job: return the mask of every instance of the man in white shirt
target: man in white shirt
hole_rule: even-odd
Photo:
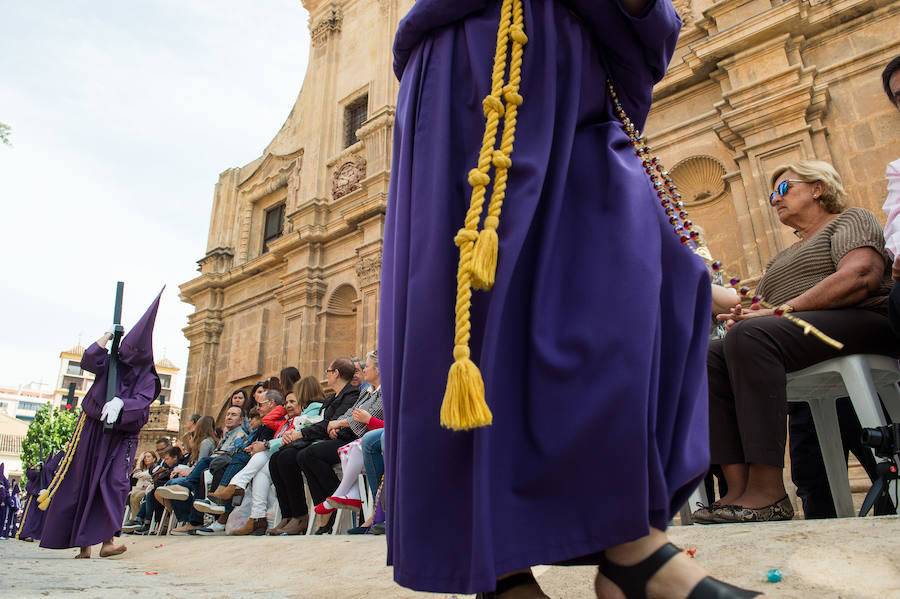
[[[887,196],[884,203],[883,208],[888,217],[884,232],[886,250],[894,261],[892,272],[894,281],[900,281],[900,158],[889,164],[886,169],[887,187]],[[882,73],[883,86],[886,93],[894,106],[900,110],[900,55],[889,62]],[[890,295],[889,308],[889,315],[891,326],[895,334],[900,335],[900,285],[895,285]]]

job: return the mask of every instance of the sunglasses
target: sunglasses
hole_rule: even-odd
[[[803,180],[799,180],[787,179],[789,180],[784,180],[779,183],[775,191],[770,194],[769,199],[770,206],[774,206],[775,196],[777,195],[783,197],[791,187],[790,183],[797,182],[804,182]]]

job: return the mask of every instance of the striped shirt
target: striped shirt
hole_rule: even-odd
[[[861,208],[853,207],[840,214],[821,230],[808,239],[800,241],[779,253],[770,261],[757,288],[757,293],[770,303],[780,305],[804,293],[836,272],[840,260],[852,250],[863,247],[871,247],[883,256],[885,265],[881,285],[873,294],[853,307],[869,308],[886,314],[888,297],[893,284],[891,277],[891,262],[885,251],[882,229],[873,213]]]

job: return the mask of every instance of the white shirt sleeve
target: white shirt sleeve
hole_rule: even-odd
[[[887,185],[887,196],[883,206],[887,219],[884,231],[885,247],[894,260],[900,255],[900,159],[888,164],[886,171]]]

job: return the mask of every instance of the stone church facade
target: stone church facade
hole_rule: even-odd
[[[195,308],[184,331],[190,343],[182,416],[196,412],[219,415],[231,391],[278,373],[284,365],[296,365],[302,373],[323,378],[329,360],[341,355],[362,355],[376,345],[381,244],[389,177],[396,82],[391,71],[391,44],[396,25],[412,4],[412,0],[302,0],[310,15],[311,46],[308,71],[293,111],[262,155],[248,165],[223,171],[215,188],[206,256],[199,260],[199,276],[181,286],[181,298]],[[880,69],[900,51],[900,0],[674,0],[685,24],[668,74],[654,92],[655,103],[646,126],[648,141],[679,183],[693,221],[704,228],[712,254],[724,262],[728,271],[753,284],[771,257],[794,240],[768,207],[768,175],[776,165],[807,157],[831,161],[844,178],[852,204],[880,213],[886,164],[900,155],[900,117],[881,90]]]

